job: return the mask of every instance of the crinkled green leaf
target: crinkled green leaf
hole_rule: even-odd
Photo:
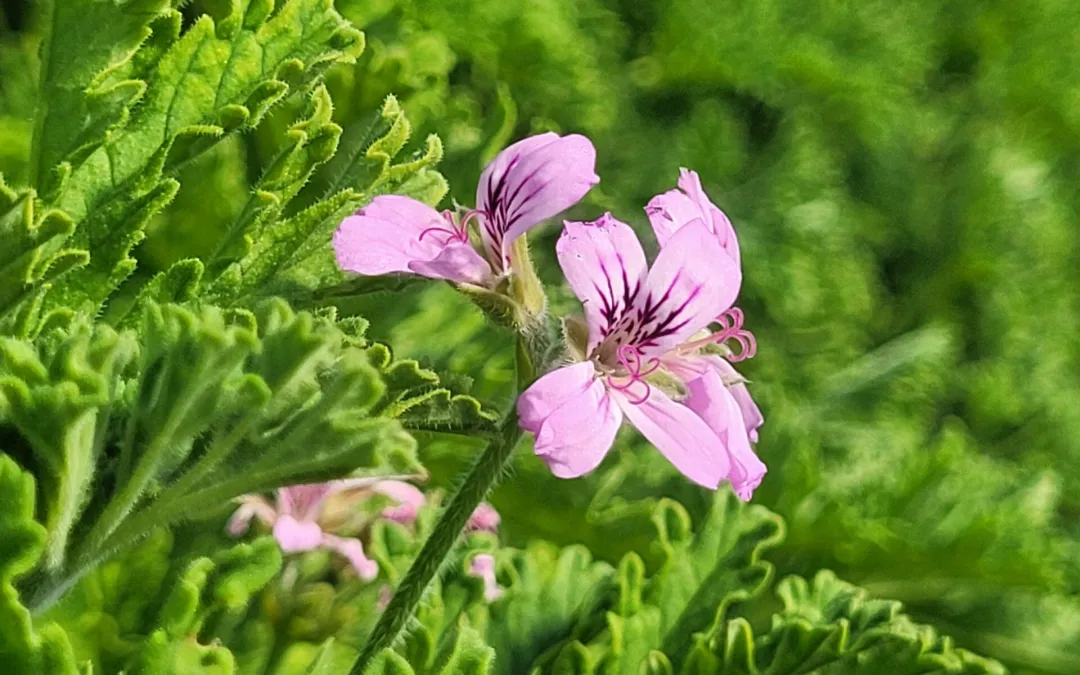
[[[458,387],[445,381],[440,381],[440,376],[434,371],[421,367],[418,362],[411,360],[391,360],[389,351],[377,345],[371,349],[373,360],[382,371],[387,390],[380,404],[379,414],[399,420],[404,427],[412,431],[432,431],[476,433],[494,431],[498,415],[483,408],[479,401],[465,393],[457,393]]]
[[[395,163],[409,137],[410,125],[393,97],[384,104],[380,119],[361,135],[345,131],[337,152],[331,160],[325,143],[317,145],[323,151],[312,159],[309,153],[304,155],[302,180],[289,184],[297,190],[311,174],[311,169],[324,162],[296,203],[307,207],[287,211],[288,218],[266,221],[265,225],[244,234],[248,239],[241,258],[227,269],[208,291],[210,297],[232,299],[271,294],[312,300],[312,294],[322,287],[340,284],[346,277],[336,264],[329,243],[331,235],[343,219],[377,194],[396,191],[437,203],[445,193],[442,179],[431,167],[441,159],[442,153],[437,137],[429,138],[425,152]],[[329,106],[327,102],[321,108],[317,104],[310,120],[292,128],[318,124],[337,133],[338,127],[328,121]],[[294,189],[272,204],[283,210],[289,197],[296,193]],[[233,232],[242,233],[247,226],[239,221]],[[314,191],[323,191],[317,200],[309,196]],[[241,216],[241,222],[254,207],[250,207]]]
[[[78,246],[94,245],[90,264],[50,296],[51,304],[94,309],[134,269],[130,249],[141,240],[147,220],[173,198],[178,186],[174,179],[162,176],[190,157],[196,156],[234,128],[255,126],[272,106],[289,92],[319,76],[332,63],[353,58],[363,42],[357,32],[341,20],[327,0],[298,0],[286,3],[273,14],[269,2],[237,3],[217,22],[204,15],[180,36],[169,34],[167,50],[154,42],[145,93],[122,130],[117,130],[61,182],[55,204],[78,224],[72,241]]]
[[[498,578],[505,591],[503,597],[486,608],[483,630],[484,638],[496,651],[495,673],[510,673],[525,672],[546,651],[566,640],[584,628],[575,624],[579,614],[585,614],[606,600],[606,595],[612,591],[613,571],[609,565],[593,560],[589,551],[583,547],[575,546],[559,549],[544,542],[536,542],[523,551],[498,555]]]
[[[462,618],[444,635],[436,653],[428,664],[419,664],[411,662],[392,650],[386,650],[375,657],[371,663],[364,671],[365,675],[486,675],[495,672],[493,665],[498,659],[496,650],[486,644],[479,633]]]
[[[303,186],[317,166],[328,160],[336,151],[341,129],[331,121],[332,103],[326,89],[321,86],[314,91],[306,111],[285,133],[283,145],[266,167],[238,218],[224,234],[211,260],[216,267],[223,267],[233,260],[245,258],[255,248],[262,250],[268,248],[263,241],[263,228],[280,218],[289,202]],[[226,280],[217,288],[229,288],[229,280],[241,274],[239,270],[224,269]],[[210,296],[226,293],[211,287]]]
[[[352,190],[364,196],[365,201],[378,194],[398,191],[394,189],[441,160],[443,152],[440,140],[435,136],[428,136],[425,151],[408,161],[395,164],[395,160],[404,148],[412,135],[413,127],[395,96],[391,95],[386,98],[379,113],[369,120],[359,120],[345,128],[339,153],[319,170],[301,198],[303,202],[309,204],[321,199],[325,199],[343,190]],[[442,192],[435,191],[429,195],[436,198],[427,203],[436,204],[445,193],[445,182]]]
[[[798,577],[787,578],[778,585],[777,592],[785,608],[773,618],[771,629],[755,639],[749,623],[739,618],[722,623],[708,640],[700,639],[688,659],[686,673],[716,672],[751,675],[824,675],[952,673],[1005,675],[1005,670],[1000,664],[954,647],[950,639],[939,636],[931,627],[914,624],[902,611],[898,602],[871,599],[866,592],[839,580],[829,571],[818,573],[811,584]]]
[[[78,672],[68,639],[63,630],[54,624],[35,626],[28,609],[21,604],[19,594],[13,584],[17,578],[31,570],[44,549],[45,529],[34,520],[34,484],[32,476],[20,469],[12,459],[0,453],[0,656],[10,671],[24,673],[55,673],[59,675],[73,675]]]
[[[36,328],[42,294],[51,281],[86,263],[89,257],[85,250],[67,246],[74,225],[63,212],[43,208],[32,190],[15,191],[7,187],[0,175],[0,241],[5,242],[0,252],[0,334],[29,335]]]
[[[50,0],[43,3],[40,11],[45,27],[46,38],[41,47],[38,101],[30,166],[30,182],[44,194],[49,194],[61,174],[66,175],[106,139],[113,128],[123,126],[131,106],[146,92],[146,82],[140,79],[132,60],[141,43],[151,34],[150,23],[164,19],[169,7],[167,0],[140,0],[121,4],[107,0]]]
[[[373,413],[385,389],[365,350],[339,329],[331,319],[291,311],[283,302],[264,303],[256,312],[228,313],[208,305],[195,312],[176,305],[147,304],[140,328],[143,337],[133,379],[118,382],[118,355],[130,356],[131,340],[105,328],[92,335],[79,327],[54,338],[56,346],[42,356],[23,341],[8,340],[3,353],[13,424],[31,441],[26,452],[54,478],[44,483],[51,516],[50,581],[38,588],[37,601],[48,606],[65,585],[115,550],[168,523],[217,513],[233,497],[293,483],[326,479],[355,471],[378,474],[415,473],[414,444],[394,420]],[[68,556],[63,555],[68,533],[88,502],[91,507]],[[65,445],[47,441],[60,433]],[[90,502],[85,491],[94,482]],[[67,453],[53,457],[58,447]]]
[[[191,562],[163,603],[156,624],[162,626],[148,637],[131,660],[130,672],[143,674],[170,673],[230,674],[235,672],[236,661],[229,649],[219,644],[202,644],[199,639],[200,634],[221,632],[241,618],[255,594],[267,585],[281,569],[282,559],[277,543],[272,538],[264,538],[249,544],[240,544],[221,552],[212,559],[204,557]]]
[[[52,570],[62,566],[70,533],[89,498],[97,464],[103,457],[110,419],[121,390],[121,377],[138,352],[132,335],[118,333],[104,326],[92,328],[78,324],[66,338],[49,344],[39,355],[23,341],[0,337],[0,419],[13,427],[29,446],[30,460],[41,483],[44,496],[45,524],[48,531],[45,565]]]
[[[694,530],[687,512],[675,502],[661,502],[653,517],[663,562],[656,574],[646,577],[645,567],[638,555],[628,554],[620,564],[615,581],[616,590],[606,611],[601,606],[593,616],[586,616],[566,648],[576,651],[575,641],[582,644],[595,660],[597,673],[623,673],[635,675],[643,669],[671,667],[677,673],[693,646],[693,635],[707,630],[735,604],[753,598],[767,586],[774,567],[760,558],[764,552],[776,546],[783,537],[782,520],[762,507],[744,505],[731,493],[718,493],[710,511]],[[653,652],[663,652],[662,662]],[[551,651],[548,660],[559,652]]]

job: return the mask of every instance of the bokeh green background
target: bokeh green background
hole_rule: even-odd
[[[397,95],[416,126],[416,146],[428,132],[442,137],[451,196],[469,204],[480,168],[502,145],[544,129],[588,134],[598,149],[601,184],[571,215],[592,218],[608,209],[649,237],[643,206],[652,195],[672,187],[681,165],[698,170],[709,193],[734,221],[743,250],[744,285],[740,303],[759,342],[758,356],[743,368],[767,417],[757,449],[770,470],[754,499],[786,517],[789,537],[773,558],[781,575],[830,568],[881,597],[902,600],[911,614],[956,637],[959,644],[1004,661],[1019,673],[1080,673],[1080,413],[1080,247],[1080,6],[1075,1],[867,0],[337,0],[338,10],[366,32],[368,45],[360,62],[328,77],[342,126],[360,125],[389,92]],[[576,482],[556,481],[523,449],[513,478],[494,496],[515,544],[540,536],[562,543],[583,542],[611,562],[635,546],[651,502],[672,495],[700,513],[708,501],[628,431],[598,473]],[[432,285],[365,297],[350,306],[372,320],[372,333],[399,352],[475,378],[474,392],[493,406],[510,404],[511,341],[446,286]],[[233,139],[188,168],[182,191],[139,252],[144,275],[180,257],[205,251],[244,203],[274,119],[263,130]],[[28,115],[15,73],[33,43],[14,49],[29,3],[4,0],[0,100],[0,171],[17,177],[26,148],[18,126]],[[557,312],[574,309],[551,254],[558,227],[553,223],[533,236],[533,248]],[[449,482],[475,449],[435,438],[422,440],[437,479]]]

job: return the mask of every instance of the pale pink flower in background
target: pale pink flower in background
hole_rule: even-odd
[[[403,524],[414,523],[420,510],[427,502],[427,498],[418,488],[404,481],[392,480],[384,480],[372,486],[372,491],[387,497],[397,503],[387,507],[380,513],[381,517]],[[466,530],[496,532],[501,519],[497,511],[489,504],[485,502],[477,506],[466,525]]]
[[[239,507],[227,523],[227,531],[234,536],[240,536],[248,530],[251,521],[254,517],[272,528],[273,535],[284,553],[299,553],[321,548],[333,551],[345,557],[362,579],[369,581],[378,575],[378,563],[366,557],[361,540],[353,538],[340,537],[324,531],[322,519],[328,497],[346,490],[368,488],[379,481],[365,478],[341,480],[318,484],[297,485],[277,490],[275,506],[258,495],[247,495],[239,499]]]
[[[396,480],[384,480],[375,484],[372,489],[375,493],[380,494],[392,500],[396,503],[383,509],[380,516],[389,520],[404,524],[410,524],[415,522],[419,511],[427,502],[424,493],[410,483]]]
[[[501,521],[501,517],[494,507],[483,501],[474,511],[471,515],[466,527],[467,530],[474,531],[484,531],[495,533]]]
[[[380,195],[353,215],[345,218],[332,238],[338,265],[348,271],[370,276],[401,272],[491,288],[510,268],[511,245],[534,226],[574,205],[600,180],[595,172],[595,149],[588,139],[579,135],[560,136],[550,132],[521,140],[500,152],[480,175],[475,208],[457,219],[451,211],[440,212],[419,201],[399,195]],[[473,222],[479,231],[480,251],[473,247],[467,228]]]
[[[752,337],[741,328],[741,312],[731,309],[742,281],[738,261],[701,216],[672,232],[650,270],[636,235],[629,226],[607,214],[592,223],[568,222],[555,250],[568,282],[584,306],[588,330],[587,345],[581,345],[584,361],[559,368],[542,377],[518,398],[520,426],[536,434],[535,451],[559,478],[579,477],[595,469],[611,447],[624,415],[684,476],[713,490],[728,479],[742,499],[748,499],[766,469],[746,443],[746,431],[737,403],[733,412],[708,384],[716,384],[711,378],[696,382],[715,370],[701,352],[734,339],[752,349]],[[654,384],[660,374],[685,383],[684,403],[677,400]],[[706,330],[719,319],[722,327],[716,333]]]
[[[504,594],[504,590],[498,586],[495,571],[495,560],[493,556],[489,554],[478,554],[473,557],[467,575],[479,578],[483,581],[484,589],[484,597],[487,602],[493,602],[498,599]]]

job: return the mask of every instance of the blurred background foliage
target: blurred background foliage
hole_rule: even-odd
[[[760,349],[743,370],[767,418],[757,450],[771,469],[754,499],[785,517],[789,535],[771,554],[779,576],[830,569],[878,597],[903,601],[910,615],[956,637],[958,644],[1003,661],[1018,673],[1080,673],[1080,289],[1080,7],[1074,1],[860,0],[336,0],[337,9],[366,34],[367,48],[356,65],[333,69],[326,79],[344,133],[365,128],[387,94],[397,95],[421,139],[429,132],[441,136],[450,197],[469,204],[482,164],[511,140],[543,130],[585,133],[597,144],[601,183],[571,215],[591,219],[606,209],[648,233],[643,207],[650,197],[673,186],[680,166],[698,170],[710,195],[732,218],[741,239],[745,280],[740,302]],[[505,539],[523,548],[536,538],[588,546],[596,558],[615,565],[629,550],[641,552],[652,569],[662,561],[649,521],[661,497],[676,498],[698,520],[709,511],[709,500],[629,432],[598,472],[578,481],[558,481],[525,449],[520,450],[513,477],[491,499],[503,514]],[[474,378],[474,394],[498,408],[512,398],[512,342],[448,287],[422,284],[340,300],[341,307],[371,319],[370,336],[393,345],[397,354]],[[241,209],[290,113],[286,105],[251,134],[234,137],[185,169],[179,196],[156,220],[138,254],[146,276],[181,258],[206,253]],[[18,178],[30,123],[21,81],[7,74],[33,69],[34,36],[27,2],[3,0],[0,23],[0,171]],[[464,440],[436,434],[421,438],[423,458],[436,482],[448,483],[477,451]],[[576,310],[551,254],[559,228],[552,223],[531,241],[556,313]],[[318,176],[306,194],[319,198]],[[216,3],[186,5],[191,13]]]

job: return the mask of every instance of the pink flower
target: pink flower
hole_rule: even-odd
[[[495,571],[495,560],[493,556],[489,554],[479,554],[474,556],[468,570],[468,575],[479,578],[483,581],[484,587],[484,598],[488,603],[493,602],[499,598],[504,594],[504,590],[498,586]]]
[[[501,517],[494,507],[483,501],[474,511],[471,515],[466,527],[467,530],[474,531],[479,531],[496,532],[501,521]]]
[[[426,497],[418,488],[404,481],[392,480],[385,480],[377,483],[372,487],[373,491],[393,500],[396,504],[385,508],[380,514],[383,518],[404,524],[409,524],[415,522],[419,511],[426,503]]]
[[[588,329],[587,344],[579,346],[585,360],[547,373],[522,394],[517,405],[521,427],[536,434],[535,451],[558,477],[573,478],[594,470],[609,450],[624,416],[688,478],[713,490],[728,479],[741,497],[747,500],[764,473],[764,467],[749,447],[740,409],[703,352],[734,339],[752,346],[752,337],[741,328],[741,313],[731,308],[742,280],[738,262],[706,220],[700,216],[672,231],[651,269],[633,229],[608,214],[591,223],[568,222],[556,248],[559,261],[573,291],[583,301]],[[706,329],[720,317],[721,327],[714,333]]]
[[[552,132],[520,140],[499,153],[482,173],[477,190],[476,207],[458,219],[449,211],[440,212],[409,197],[393,195],[380,196],[341,223],[332,240],[337,260],[343,269],[364,275],[378,275],[400,272],[489,287],[510,270],[510,253],[513,242],[531,228],[575,204],[600,180],[595,173],[595,150],[588,139],[579,135],[559,136]],[[481,253],[473,247],[467,227],[472,221],[479,231]]]
[[[414,523],[420,510],[427,502],[427,498],[418,488],[406,482],[395,480],[383,480],[372,486],[372,490],[395,501],[395,505],[386,507],[381,513],[381,517],[403,524]],[[501,520],[500,515],[490,504],[481,503],[471,515],[465,529],[472,531],[484,531],[495,532]]]
[[[324,531],[322,519],[326,500],[332,495],[347,490],[370,487],[378,479],[346,479],[326,483],[297,485],[277,490],[276,505],[272,505],[260,496],[247,495],[239,499],[240,506],[227,523],[227,531],[234,536],[241,536],[249,527],[253,517],[272,527],[273,535],[284,553],[304,552],[319,548],[331,550],[345,557],[363,580],[370,581],[378,575],[378,564],[366,557],[362,542],[354,538],[339,537]]]

